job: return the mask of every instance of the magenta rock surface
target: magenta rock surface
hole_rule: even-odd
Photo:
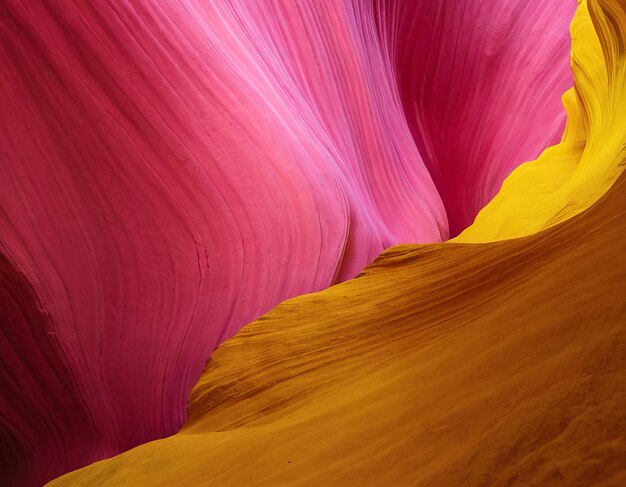
[[[450,237],[455,236],[472,223],[476,215],[495,195],[510,172],[522,162],[534,160],[544,148],[559,142],[567,120],[559,97],[573,82],[569,66],[570,39],[567,34],[577,1],[543,1],[493,0],[437,1],[385,0],[385,34],[407,120],[422,159],[434,181],[446,209]]]
[[[60,474],[150,440],[174,433],[184,421],[187,396],[216,345],[281,301],[354,276],[385,248],[397,243],[441,241],[461,230],[497,191],[506,174],[558,139],[565,119],[559,96],[570,86],[568,25],[577,2],[505,0],[443,2],[398,0],[133,1],[91,2],[6,0],[0,6],[0,165],[0,474],[11,485],[37,485]]]

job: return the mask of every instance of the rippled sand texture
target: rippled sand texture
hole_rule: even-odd
[[[587,211],[545,232],[515,240],[477,245],[457,244],[398,247],[385,253],[363,276],[327,290],[286,301],[218,348],[192,394],[187,424],[176,436],[146,444],[63,477],[49,485],[233,485],[622,485],[626,480],[626,408],[626,294],[626,180],[622,177],[603,199]]]
[[[565,141],[514,173],[498,196],[459,240],[500,240],[481,244],[453,243],[397,246],[386,252],[359,277],[326,290],[287,301],[243,329],[214,353],[192,394],[187,421],[181,433],[139,447],[60,478],[50,485],[455,485],[626,485],[626,240],[626,177],[619,176],[625,160],[623,150],[626,140],[624,62],[626,39],[626,3],[622,0],[590,0],[581,4],[573,26],[575,90],[567,95],[570,116]]]

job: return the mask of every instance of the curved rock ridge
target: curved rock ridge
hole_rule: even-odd
[[[281,301],[353,277],[385,248],[401,242],[438,242],[456,234],[493,195],[512,167],[533,157],[558,138],[564,117],[558,98],[573,82],[568,68],[569,24],[576,2],[505,0],[442,2],[310,0],[81,2],[8,0],[0,4],[0,214],[0,473],[9,485],[36,485],[69,470],[178,430],[186,416],[186,402],[206,360],[218,344]]]
[[[564,80],[570,77],[570,69],[561,56],[570,50],[570,40],[562,35],[570,23],[575,7],[575,2],[461,1],[436,1],[384,0],[383,34],[390,53],[406,117],[420,154],[433,179],[447,212],[450,236],[454,236],[471,224],[479,210],[493,198],[510,172],[521,163],[536,159],[541,149],[560,142],[566,119],[556,95],[563,95]]]
[[[572,26],[572,64],[576,86],[562,97],[568,113],[568,123],[561,143],[546,150],[537,160],[521,165],[507,178],[498,194],[478,215],[474,223],[454,240],[458,242],[486,242],[529,235],[559,223],[591,206],[617,179],[626,165],[626,76],[624,47],[626,43],[623,14],[624,2],[593,1],[581,0]]]
[[[476,245],[451,244],[394,247],[358,278],[317,293],[288,300],[217,348],[191,396],[188,422],[178,434],[140,446],[108,460],[103,460],[48,483],[50,487],[141,485],[366,486],[468,486],[589,485],[610,487],[625,484],[626,384],[626,296],[620,292],[626,279],[626,178],[622,177],[601,201],[582,214],[544,232],[514,240]]]
[[[625,160],[626,124],[610,124],[624,117],[626,49],[626,3],[622,0],[583,0],[572,28],[575,46],[583,46],[593,28],[597,42],[589,45],[603,60],[575,65],[576,91],[568,94],[570,119],[564,142],[511,177],[516,184],[528,184],[532,167],[541,189],[526,188],[533,198],[545,191],[545,215],[532,198],[506,222],[505,201],[519,190],[510,181],[469,231],[481,236],[490,217],[498,228],[495,239],[527,233],[519,238],[480,244],[455,243],[398,246],[386,252],[359,277],[321,292],[288,300],[219,346],[192,393],[187,423],[177,435],[141,446],[62,477],[48,485],[258,485],[586,485],[613,486],[626,484],[626,409],[626,295],[622,292],[626,278],[626,175],[620,174]],[[540,221],[533,229],[525,212],[534,213]],[[563,176],[550,184],[550,174]],[[578,153],[570,147],[581,140]],[[552,197],[550,187],[562,194]]]

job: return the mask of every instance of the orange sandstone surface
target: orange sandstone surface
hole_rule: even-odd
[[[385,253],[359,277],[327,290],[286,301],[217,349],[192,394],[186,426],[172,437],[142,445],[112,459],[99,462],[53,481],[50,486],[75,485],[291,485],[626,485],[626,179],[622,176],[609,192],[587,211],[543,232],[519,239],[482,244],[443,244],[396,247]]]

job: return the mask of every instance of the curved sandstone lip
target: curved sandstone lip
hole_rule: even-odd
[[[592,208],[561,225],[535,235],[514,240],[478,245],[454,244],[398,247],[384,254],[358,278],[319,293],[291,299],[248,326],[217,349],[191,395],[188,420],[181,433],[147,444],[54,480],[49,486],[81,485],[371,485],[618,485],[626,481],[624,434],[626,430],[626,317],[626,296],[620,290],[626,278],[626,181],[624,177]]]

